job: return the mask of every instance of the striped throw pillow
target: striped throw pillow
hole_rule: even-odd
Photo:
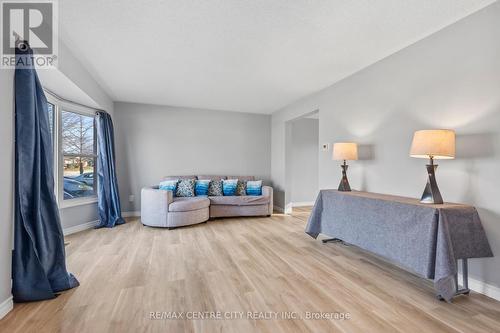
[[[262,195],[262,180],[258,180],[260,181],[247,181],[247,185],[246,190],[247,195],[252,196],[258,196]]]
[[[167,180],[160,182],[159,187],[160,190],[173,191],[174,195],[174,197],[176,192],[178,181],[179,180]]]
[[[224,196],[232,196],[236,195],[236,191],[237,187],[238,179],[226,179],[228,180],[223,180],[223,192]]]
[[[195,190],[196,194],[196,196],[204,196],[208,195],[209,186],[210,184],[210,180],[196,180]]]

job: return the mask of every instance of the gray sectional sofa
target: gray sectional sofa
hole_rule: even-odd
[[[211,218],[224,217],[251,216],[268,216],[272,215],[273,209],[273,189],[269,186],[262,186],[262,196],[216,196],[174,197],[173,192],[169,191],[159,190],[157,186],[143,188],[141,194],[141,222],[146,226],[173,228],[181,226],[190,225],[205,222]],[[191,176],[166,176],[164,180],[181,179],[227,179],[254,180],[254,176],[242,176],[195,175]]]

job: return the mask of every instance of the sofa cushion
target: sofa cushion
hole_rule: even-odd
[[[177,187],[176,196],[179,197],[194,197],[195,195],[195,184],[196,180],[194,179],[181,179],[178,184]]]
[[[241,206],[258,205],[262,205],[269,204],[271,198],[267,196],[209,196],[210,204],[213,205],[222,205]]]
[[[205,208],[209,207],[210,203],[209,199],[205,197],[175,197],[172,203],[170,203],[168,208],[170,212],[180,212],[191,211]]]
[[[251,181],[255,180],[255,177],[253,176],[227,176],[227,179],[236,179],[244,181]]]
[[[196,179],[196,176],[194,175],[189,175],[187,176],[165,176],[164,175],[163,180],[173,180],[190,179]]]
[[[212,179],[209,185],[208,194],[210,196],[222,196],[223,194],[222,180]]]
[[[216,175],[199,175],[197,176],[198,178],[196,179],[203,179],[216,180],[227,179],[227,177],[226,176]]]

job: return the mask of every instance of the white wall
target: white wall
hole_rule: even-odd
[[[319,146],[318,142],[319,138],[319,119],[302,118],[291,122],[291,158],[290,162],[291,174],[291,202],[295,204],[302,203],[309,203],[314,201],[318,193],[318,162]]]
[[[279,191],[285,189],[285,122],[311,110],[320,109],[320,143],[351,140],[364,144],[363,160],[350,163],[350,180],[353,188],[416,197],[420,196],[426,180],[425,160],[413,159],[407,155],[414,130],[430,128],[451,128],[457,131],[457,160],[440,161],[437,178],[445,200],[471,204],[477,207],[496,258],[472,259],[471,277],[500,286],[500,120],[500,2],[491,6],[327,88],[280,110],[272,115],[272,181]],[[331,159],[331,152],[319,152],[319,188],[336,188],[339,181],[338,165]],[[291,199],[277,196],[279,207]]]
[[[266,181],[270,180],[270,115],[205,110],[118,102],[114,105],[115,113],[114,120],[115,124],[117,171],[123,211],[140,211],[140,191],[142,187],[158,183],[166,175],[212,174],[231,175],[253,175]],[[131,194],[135,196],[135,201],[130,203],[128,199]]]
[[[95,79],[91,70],[84,67],[66,46],[62,41],[59,41],[59,70],[72,82],[77,86],[94,101],[97,105],[99,107],[112,115],[113,113],[113,101]]]
[[[3,189],[0,193],[0,319],[2,315],[2,311],[7,311],[11,304],[11,275],[13,215],[13,198],[14,156],[14,143],[13,139],[14,135],[14,109],[13,78],[14,70],[0,69],[0,76],[0,148],[0,185]]]

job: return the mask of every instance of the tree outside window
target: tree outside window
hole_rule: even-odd
[[[62,141],[63,167],[64,183],[64,198],[65,200],[95,195],[95,184],[94,180],[95,176],[96,154],[94,117],[67,111],[61,111],[61,127],[62,131],[61,135]]]

